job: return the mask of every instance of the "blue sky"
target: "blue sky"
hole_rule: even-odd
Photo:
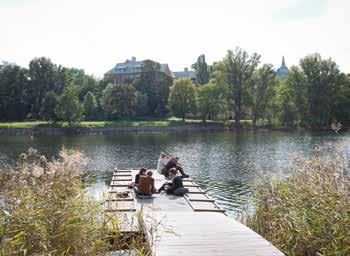
[[[134,56],[140,59],[150,58],[163,63],[168,63],[173,71],[181,70],[194,62],[199,54],[205,53],[209,63],[225,56],[227,49],[234,49],[237,45],[250,52],[257,52],[262,55],[262,62],[271,63],[278,68],[283,54],[288,66],[298,63],[298,60],[308,54],[319,52],[325,58],[331,57],[338,63],[342,71],[350,73],[350,39],[348,32],[350,21],[346,12],[350,6],[349,1],[343,0],[309,0],[305,1],[297,0],[215,0],[146,0],[58,0],[0,0],[0,61],[11,61],[25,67],[33,57],[44,56],[50,57],[53,62],[67,66],[83,68],[88,72],[100,77],[117,63]]]

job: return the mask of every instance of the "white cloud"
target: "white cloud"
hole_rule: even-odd
[[[227,49],[239,46],[251,52],[259,52],[262,56],[262,61],[274,64],[276,66],[280,65],[281,56],[285,54],[288,65],[296,64],[300,58],[310,53],[319,52],[325,57],[331,57],[337,61],[343,71],[350,72],[349,51],[350,40],[346,30],[350,22],[345,12],[350,3],[344,0],[322,1],[319,5],[313,1],[316,11],[299,0],[280,1],[276,0],[265,1],[253,0],[238,1],[222,0],[213,1],[209,0],[179,0],[175,1],[165,0],[134,0],[66,1],[33,1],[25,4],[13,3],[8,5],[0,3],[0,60],[9,60],[24,66],[33,58],[39,56],[49,56],[55,63],[82,68],[89,72],[100,76],[116,63],[132,56],[142,59],[149,58],[169,64],[172,70],[177,70],[192,64],[200,53],[205,53],[209,62],[220,59],[225,55]],[[296,12],[303,10],[302,15],[282,15],[287,11]]]

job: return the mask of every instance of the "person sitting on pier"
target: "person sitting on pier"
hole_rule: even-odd
[[[167,163],[161,172],[165,177],[169,177],[169,173],[170,169],[174,168],[180,172],[183,178],[187,178],[190,177],[189,175],[185,173],[180,163],[179,162],[179,157],[171,157],[171,158]]]
[[[154,183],[155,184],[154,178],[152,177],[153,173],[152,171],[148,171],[146,176],[140,176],[139,180],[139,184],[138,187],[134,187],[134,189],[138,197],[151,197],[153,193],[157,192],[156,191]]]
[[[161,175],[161,171],[164,169],[167,162],[166,161],[166,154],[162,152],[160,155],[157,166],[157,170]]]
[[[129,184],[128,187],[130,188],[134,188],[132,187],[138,186],[139,182],[141,176],[145,176],[147,171],[146,168],[141,168],[139,171],[139,173],[135,175],[135,181]]]
[[[172,180],[172,182],[167,182],[162,185],[159,189],[158,191],[159,193],[164,190],[165,190],[167,194],[173,194],[177,196],[182,196],[190,191],[188,189],[184,187],[182,180],[182,177],[177,175],[177,169],[175,168],[171,168],[169,171],[170,176]]]

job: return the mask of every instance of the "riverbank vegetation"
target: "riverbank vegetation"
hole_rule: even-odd
[[[287,255],[303,255],[307,256],[322,255],[332,255],[343,256],[350,255],[350,175],[347,161],[344,157],[344,152],[328,148],[328,149],[316,149],[311,159],[296,159],[291,175],[286,179],[277,179],[261,183],[256,187],[255,204],[255,211],[247,217],[245,221],[247,225],[270,241]]]
[[[293,66],[283,77],[278,77],[274,67],[261,62],[261,57],[258,53],[249,54],[239,47],[234,50],[228,50],[226,56],[210,65],[206,63],[204,55],[199,56],[193,67],[196,72],[196,82],[186,78],[175,80],[161,71],[159,63],[148,60],[144,61],[140,76],[123,84],[119,84],[107,79],[99,79],[87,74],[81,69],[63,67],[44,57],[36,58],[30,61],[28,69],[12,64],[4,65],[0,71],[0,121],[35,121],[66,122],[73,127],[83,121],[114,121],[129,120],[134,118],[147,120],[151,118],[166,119],[172,116],[203,120],[220,120],[227,121],[234,120],[235,127],[240,128],[242,124],[241,120],[252,120],[252,125],[295,127],[318,129],[328,128],[333,123],[338,122],[347,123],[350,119],[350,76],[341,72],[335,62],[330,59],[324,59],[318,54],[312,54],[302,58],[297,66]]]
[[[80,128],[91,127],[145,127],[150,126],[154,127],[165,126],[171,126],[194,125],[203,125],[202,120],[196,119],[187,119],[184,121],[179,118],[165,118],[163,119],[152,119],[140,120],[136,119],[126,120],[100,121],[84,121],[77,123],[74,127]],[[45,121],[33,121],[31,122],[0,122],[0,128],[23,128],[50,127],[65,128],[70,127],[68,122],[60,121],[55,122]],[[217,125],[232,126],[234,123],[234,121],[214,120],[206,120],[206,125]],[[250,128],[252,124],[251,120],[242,120],[242,125]]]
[[[126,246],[119,230],[119,218],[110,218],[104,214],[101,204],[90,197],[85,188],[86,175],[84,173],[86,158],[79,152],[70,152],[64,149],[60,153],[60,157],[51,161],[40,155],[34,149],[30,149],[25,153],[21,154],[16,169],[6,165],[0,169],[0,255],[106,255],[112,249],[120,248],[127,249],[137,249],[140,255],[144,255],[141,242],[136,238],[131,248]]]

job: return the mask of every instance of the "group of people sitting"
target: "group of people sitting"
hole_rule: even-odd
[[[166,155],[162,152],[158,161],[158,172],[163,175],[170,180],[166,182],[157,190],[155,187],[155,181],[153,177],[153,172],[149,171],[145,168],[141,168],[138,173],[135,177],[135,181],[130,185],[134,190],[136,194],[139,198],[144,198],[151,197],[155,193],[160,193],[164,191],[168,194],[172,194],[178,196],[182,196],[186,193],[188,193],[188,189],[184,187],[182,179],[190,177],[184,171],[182,167],[179,162],[179,157],[171,157],[167,162]],[[182,175],[177,175],[179,171]]]

